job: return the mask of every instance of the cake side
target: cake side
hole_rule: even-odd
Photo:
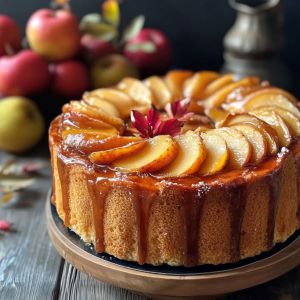
[[[297,210],[299,205],[297,185],[298,171],[298,146],[291,152],[281,158],[273,169],[265,171],[262,165],[259,170],[245,176],[245,181],[233,185],[208,183],[204,189],[198,186],[188,190],[180,184],[176,185],[159,181],[151,186],[149,192],[146,186],[140,187],[138,182],[131,183],[104,178],[94,169],[82,163],[67,162],[62,159],[59,146],[51,145],[51,153],[53,164],[53,179],[55,183],[55,204],[59,215],[66,225],[79,235],[85,242],[94,244],[98,252],[105,252],[122,259],[157,265],[165,263],[172,265],[182,265],[217,264],[233,262],[259,254],[272,248],[275,243],[285,241],[298,227]],[[65,171],[64,177],[59,170],[59,164]],[[144,203],[142,207],[137,208],[137,203]],[[69,192],[63,192],[67,185]]]

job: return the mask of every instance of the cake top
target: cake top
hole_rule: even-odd
[[[86,155],[93,164],[104,166],[121,172],[140,173],[148,173],[161,177],[179,177],[192,175],[207,176],[251,165],[257,165],[264,160],[281,152],[283,147],[288,148],[300,134],[300,112],[297,105],[297,100],[289,93],[255,77],[236,78],[231,74],[222,75],[216,72],[206,71],[197,72],[172,70],[163,77],[152,76],[142,81],[132,78],[126,78],[114,87],[98,89],[84,94],[82,101],[72,101],[64,106],[60,131],[64,148]]]

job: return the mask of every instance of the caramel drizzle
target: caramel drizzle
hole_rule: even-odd
[[[298,202],[296,215],[298,223],[298,227],[300,224],[300,161],[299,157],[296,157],[296,166],[297,182],[297,198]]]
[[[60,179],[62,195],[62,199],[63,209],[65,214],[65,218],[64,222],[65,226],[70,226],[70,205],[69,200],[70,202],[69,191],[69,167],[66,163],[65,165],[63,158],[61,156],[57,156],[57,164],[58,174]]]
[[[228,188],[226,192],[227,193],[228,201],[230,205],[229,209],[231,214],[230,222],[231,232],[230,251],[231,261],[238,261],[240,258],[240,246],[241,230],[245,207],[247,196],[247,186],[243,185]]]
[[[183,223],[184,221],[183,230],[184,245],[183,254],[183,262],[186,267],[197,265],[199,260],[199,248],[198,244],[199,238],[199,229],[201,216],[203,205],[207,196],[203,191],[199,190],[197,192],[193,191],[187,192],[189,193],[184,193],[182,209]]]
[[[88,178],[88,187],[91,203],[92,216],[93,220],[94,227],[95,239],[94,243],[95,251],[99,253],[105,251],[104,230],[104,218],[105,204],[108,193],[110,191],[110,187],[107,181],[102,181],[95,182],[91,175]]]
[[[153,201],[155,198],[155,194],[145,190],[138,186],[135,193],[135,197],[133,197],[133,204],[135,212],[137,225],[137,243],[138,259],[138,263],[142,265],[146,262],[148,250],[148,233],[149,221],[150,213]]]
[[[280,184],[282,177],[282,168],[273,173],[267,177],[267,181],[269,188],[269,213],[267,227],[267,241],[266,241],[268,250],[274,246],[274,236],[276,217],[278,204],[280,196],[281,188],[281,184]]]

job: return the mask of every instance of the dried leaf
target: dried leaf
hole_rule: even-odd
[[[8,231],[10,228],[10,223],[8,221],[1,219],[0,220],[0,230],[4,231]]]
[[[45,162],[28,162],[30,163],[25,163],[22,167],[22,171],[26,174],[35,174],[39,171],[49,165]]]
[[[121,43],[125,43],[132,39],[140,32],[143,27],[145,22],[145,17],[142,15],[138,15],[140,16],[135,17],[125,29],[124,31],[123,31]]]
[[[13,193],[15,192],[10,192],[2,194],[2,196],[0,196],[0,208],[3,205],[8,204],[6,203],[10,202],[10,200],[12,200],[15,194]]]
[[[184,125],[182,121],[177,120],[176,118],[172,118],[167,120],[161,121],[159,112],[153,109],[150,109],[146,116],[137,111],[132,111],[131,115],[131,119],[133,127],[138,130],[140,136],[144,138],[157,136],[158,135],[163,135],[167,134],[173,136],[179,134],[182,126]]]
[[[0,174],[4,174],[8,173],[12,171],[12,169],[15,170],[16,168],[16,161],[12,159],[6,161],[1,165],[0,166]]]
[[[24,177],[16,175],[9,175],[1,178],[0,176],[0,192],[5,193],[15,192],[28,187],[32,185],[33,184],[35,180],[32,178]]]
[[[116,27],[119,25],[120,21],[120,12],[119,5],[118,1],[114,0],[107,0],[103,3],[102,8],[102,15],[105,21],[112,25]]]
[[[186,98],[186,99],[181,100],[173,102],[174,103],[169,103],[165,106],[165,110],[170,118],[175,118],[181,121],[186,121],[191,118],[194,114],[192,112],[188,112],[188,108],[190,104],[190,99]]]

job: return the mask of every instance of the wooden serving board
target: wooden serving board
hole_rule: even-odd
[[[254,286],[271,280],[289,271],[300,263],[300,232],[298,231],[286,242],[277,246],[271,251],[250,259],[246,259],[236,264],[230,264],[218,266],[210,266],[208,265],[191,268],[180,267],[160,266],[156,267],[148,265],[141,266],[136,263],[132,262],[123,261],[106,254],[96,254],[92,246],[86,245],[76,234],[64,227],[56,212],[55,208],[48,199],[46,206],[47,223],[49,235],[55,247],[62,257],[76,268],[101,281],[130,290],[138,294],[142,294],[152,299],[213,299],[218,296],[223,295]]]

